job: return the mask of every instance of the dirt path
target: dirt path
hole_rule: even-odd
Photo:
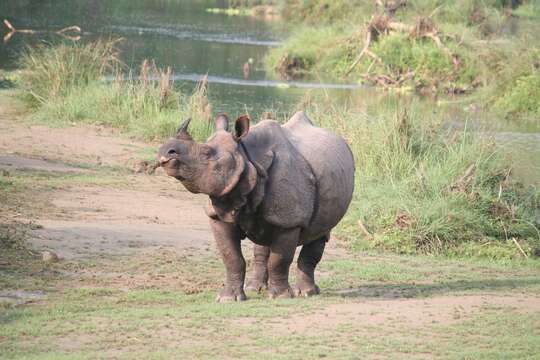
[[[203,207],[206,198],[188,193],[179,183],[158,172],[154,175],[135,174],[131,169],[143,155],[153,151],[150,145],[121,138],[111,130],[95,127],[50,128],[17,121],[19,112],[0,106],[0,171],[19,176],[32,176],[57,181],[44,192],[47,208],[39,208],[32,220],[39,224],[30,232],[29,243],[37,250],[50,250],[60,255],[61,261],[56,269],[63,277],[53,285],[60,296],[52,292],[46,302],[34,292],[4,291],[4,297],[28,294],[28,302],[37,302],[36,313],[43,307],[54,307],[70,299],[80,302],[97,301],[103,304],[131,304],[131,310],[123,306],[116,311],[133,311],[144,308],[157,312],[148,328],[156,327],[157,338],[139,329],[131,329],[137,341],[123,333],[113,340],[114,347],[104,352],[112,358],[129,357],[142,351],[152,358],[160,346],[178,351],[188,357],[203,357],[207,348],[219,351],[217,343],[226,344],[232,340],[222,338],[218,330],[225,325],[235,329],[238,343],[253,348],[263,348],[269,358],[282,353],[269,350],[270,345],[256,345],[268,335],[315,333],[326,339],[335,339],[340,346],[329,348],[315,336],[298,347],[288,338],[281,339],[283,347],[294,346],[298,358],[333,354],[337,357],[350,358],[361,353],[368,358],[378,358],[393,345],[381,340],[390,333],[394,342],[408,344],[404,349],[394,346],[387,355],[412,354],[423,359],[438,355],[439,339],[449,346],[454,338],[443,332],[473,320],[482,322],[490,313],[506,313],[522,320],[540,315],[540,294],[537,270],[503,270],[485,265],[441,263],[391,256],[366,256],[359,258],[343,249],[335,238],[332,242],[318,273],[325,296],[312,300],[297,299],[290,303],[271,302],[258,296],[230,313],[209,298],[190,294],[214,294],[221,285],[223,270],[216,254]],[[79,328],[57,339],[55,349],[63,354],[74,354],[81,350],[103,354],[103,347],[111,340],[106,336],[96,335],[95,331],[107,333],[104,326],[125,328],[124,319],[106,316],[99,310],[91,318],[92,336]],[[159,314],[164,304],[179,310],[197,300],[202,308],[179,316],[174,324]],[[433,346],[421,350],[411,333],[437,331],[444,333],[434,335]],[[37,333],[32,339],[26,339],[28,346],[47,345],[50,335]],[[12,349],[27,349],[24,340],[6,335]],[[355,342],[358,336],[372,338],[372,347],[363,348]],[[147,293],[146,289],[188,294],[170,299],[168,293]],[[187,334],[181,326],[195,327],[197,331]],[[130,313],[130,319],[140,314]],[[76,297],[84,290],[84,297]]]

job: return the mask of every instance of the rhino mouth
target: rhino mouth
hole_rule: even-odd
[[[178,175],[178,162],[175,158],[171,158],[169,159],[161,160],[160,163],[161,167],[164,169],[167,174],[168,175],[177,178],[182,178],[182,177]]]

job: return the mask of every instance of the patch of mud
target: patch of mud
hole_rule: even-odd
[[[0,133],[8,135],[0,137],[0,154],[19,154],[30,157],[35,157],[71,163],[77,162],[100,165],[123,166],[137,159],[137,153],[150,145],[144,143],[118,137],[114,131],[108,128],[93,126],[82,126],[52,129],[48,127],[39,125],[30,125],[4,119],[0,110]]]
[[[63,164],[50,161],[24,157],[17,155],[0,155],[0,169],[11,170],[9,169],[18,170],[32,170],[41,171],[64,172],[62,173],[71,172],[84,172],[84,169],[74,167]]]
[[[205,199],[180,189],[174,180],[160,177],[134,176],[129,189],[101,187],[73,187],[55,191],[51,195],[53,205],[60,210],[60,216],[43,216],[39,223],[44,228],[34,230],[30,242],[34,248],[52,250],[64,259],[88,258],[103,255],[131,255],[140,251],[161,247],[183,250],[190,248],[207,248],[212,239],[207,218],[203,210]]]
[[[208,231],[204,230],[197,230],[175,226],[158,224],[105,222],[101,221],[78,222],[74,221],[41,221],[42,229],[34,230],[31,242],[34,248],[53,250],[62,259],[71,259],[118,255],[132,255],[144,250],[162,247],[173,248],[178,250],[208,246],[210,239]]]
[[[361,302],[332,304],[311,314],[299,314],[273,322],[272,325],[274,333],[291,332],[303,333],[328,330],[332,330],[342,326],[381,326],[391,328],[415,328],[433,325],[445,325],[463,321],[490,307],[503,308],[507,311],[514,311],[531,314],[540,312],[540,297],[511,294],[507,296],[493,295],[446,296],[422,299],[373,300]]]

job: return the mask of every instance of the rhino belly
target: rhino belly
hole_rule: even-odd
[[[315,239],[329,232],[344,216],[351,202],[354,185],[354,159],[348,146],[342,138],[323,129],[311,126],[307,126],[300,132],[301,136],[294,136],[293,143],[310,165],[317,181],[316,211],[311,220],[309,227],[304,230],[302,237],[305,243]]]

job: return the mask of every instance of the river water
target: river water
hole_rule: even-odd
[[[84,31],[82,41],[88,41],[100,37],[120,37],[124,39],[120,44],[122,60],[135,71],[144,59],[154,59],[159,67],[172,67],[176,86],[190,90],[204,75],[208,75],[210,100],[215,112],[227,111],[232,114],[247,111],[256,118],[261,112],[269,110],[278,115],[286,113],[308,94],[322,92],[327,96],[358,102],[374,97],[380,98],[381,94],[375,94],[375,90],[351,84],[317,80],[308,80],[297,82],[285,82],[264,71],[263,60],[269,48],[277,45],[287,37],[287,23],[271,22],[245,16],[231,16],[206,12],[207,8],[225,8],[227,0],[0,0],[0,20],[6,18],[18,29],[54,30],[73,25],[79,25]],[[540,121],[529,123],[515,123],[502,119],[487,119],[501,150],[511,156],[520,179],[531,184],[540,184]],[[16,34],[5,44],[0,45],[0,69],[15,69],[17,55],[23,47],[44,42],[56,42],[61,40],[56,34],[45,32],[37,34]],[[472,115],[462,112],[458,100],[456,106],[457,122]],[[252,59],[248,78],[244,76],[243,65]]]

